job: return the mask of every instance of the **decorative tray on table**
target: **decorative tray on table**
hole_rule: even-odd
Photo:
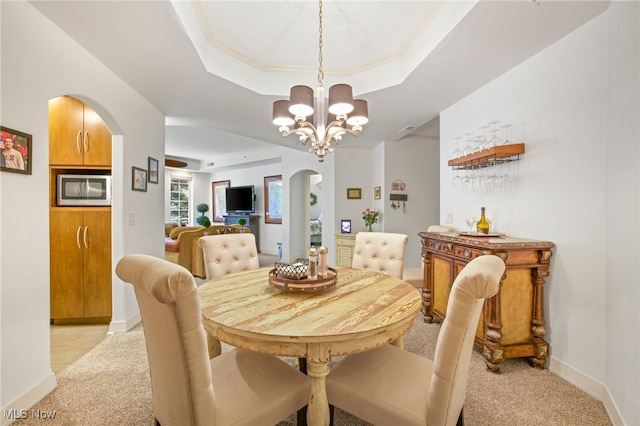
[[[506,235],[504,233],[490,232],[485,234],[480,232],[474,231],[467,231],[469,232],[462,231],[464,232],[459,232],[459,235],[463,236],[482,237],[501,237]]]
[[[326,276],[318,279],[312,280],[307,279],[307,264],[299,262],[294,264],[278,263],[274,263],[274,268],[269,271],[269,285],[285,292],[308,293],[313,293],[323,291],[336,285],[337,279],[337,271],[329,266]]]

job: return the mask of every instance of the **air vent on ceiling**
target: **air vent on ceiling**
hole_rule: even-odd
[[[398,134],[403,134],[411,132],[416,129],[416,126],[412,125],[408,125],[402,129],[398,131]]]

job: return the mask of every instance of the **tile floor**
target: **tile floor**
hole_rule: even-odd
[[[81,325],[50,325],[50,345],[51,367],[55,375],[57,374],[87,353],[94,347],[106,338],[109,328],[108,324],[85,324]]]

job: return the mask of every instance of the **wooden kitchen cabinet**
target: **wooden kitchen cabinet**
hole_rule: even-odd
[[[112,313],[111,254],[111,207],[81,208],[71,208],[67,207],[50,209],[50,317],[53,321],[60,320],[74,320],[90,318],[100,322],[109,322]]]
[[[336,265],[341,266],[351,267],[354,250],[355,242],[355,235],[351,234],[336,234]]]
[[[438,233],[420,232],[424,265],[423,310],[425,321],[444,320],[451,286],[457,275],[471,259],[483,255],[496,255],[505,262],[506,268],[498,293],[485,301],[482,313],[475,334],[475,346],[481,350],[489,371],[499,372],[502,361],[510,358],[527,357],[531,365],[538,368],[544,368],[549,351],[549,344],[545,341],[544,292],[545,278],[549,275],[550,261],[554,244],[550,242],[508,237],[467,237],[454,233]]]
[[[112,161],[112,136],[107,126],[97,113],[87,105],[77,99],[67,96],[62,96],[49,101],[49,161],[50,165],[83,166],[93,167],[98,166],[110,166]]]

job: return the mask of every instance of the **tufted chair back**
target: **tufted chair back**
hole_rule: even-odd
[[[427,230],[427,232],[442,233],[446,233],[453,232],[454,228],[449,226],[443,225],[430,225]]]
[[[384,273],[388,275],[402,279],[403,273],[404,257],[405,249],[408,243],[408,236],[405,234],[378,232],[360,232],[356,235],[352,265],[353,268],[371,270]]]
[[[254,234],[250,233],[235,233],[231,234],[227,234],[204,236],[199,239],[199,244],[203,251],[203,256],[206,274],[206,279],[210,279],[222,276],[230,273],[259,268],[259,260],[257,251],[257,247]]]

